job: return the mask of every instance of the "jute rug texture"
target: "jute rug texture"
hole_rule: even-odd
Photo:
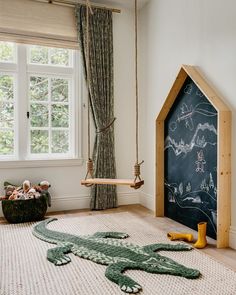
[[[49,244],[38,239],[32,235],[32,228],[35,223],[25,223],[23,224],[14,224],[0,225],[0,295],[101,295],[124,294],[117,285],[106,279],[104,274],[106,267],[78,257],[70,253],[71,263],[63,266],[55,266],[46,259],[46,250],[56,246]],[[148,295],[236,295],[236,273],[197,250],[193,250],[188,252],[160,252],[160,254],[167,256],[188,267],[199,269],[202,275],[199,279],[191,280],[176,276],[152,274],[141,271],[127,270],[126,274],[132,278],[142,286],[143,290],[139,294]],[[117,213],[113,214],[106,214],[66,218],[62,218],[49,224],[48,228],[73,234],[80,235],[85,235],[92,234],[98,231],[116,231],[128,233],[131,236],[125,241],[143,246],[144,245],[155,243],[173,243],[168,240],[165,233],[153,226],[143,218],[138,218],[134,215],[130,213]]]

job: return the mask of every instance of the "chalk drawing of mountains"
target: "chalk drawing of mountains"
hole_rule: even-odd
[[[201,197],[199,196],[191,197],[193,196],[189,196],[182,200],[184,202],[185,201],[189,201],[193,203],[202,203]]]
[[[214,125],[210,125],[209,123],[205,123],[203,124],[199,123],[190,142],[186,144],[182,138],[180,141],[181,142],[177,142],[169,136],[166,137],[165,142],[165,146],[164,148],[165,150],[169,148],[173,149],[174,152],[176,156],[178,156],[182,154],[186,154],[192,151],[194,147],[204,148],[208,145],[216,145],[216,138],[215,136],[211,137],[214,138],[213,142],[211,141],[207,141],[208,136],[210,131],[210,135],[214,134],[217,135],[217,131]]]

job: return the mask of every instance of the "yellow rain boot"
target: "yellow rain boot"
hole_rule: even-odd
[[[192,242],[193,240],[193,236],[192,234],[184,233],[179,233],[169,232],[168,234],[167,232],[167,236],[171,241],[178,240],[186,240],[184,241]]]
[[[207,244],[206,234],[207,222],[202,222],[198,223],[198,239],[194,245],[192,245],[196,248],[199,248],[200,249],[204,248]]]

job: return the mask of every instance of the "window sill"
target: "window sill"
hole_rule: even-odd
[[[51,167],[64,167],[77,166],[81,166],[83,163],[83,159],[58,159],[56,160],[35,160],[15,161],[0,161],[0,169],[4,169],[29,168]]]

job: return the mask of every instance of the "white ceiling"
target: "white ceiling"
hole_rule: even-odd
[[[116,8],[117,7],[121,7],[130,8],[128,9],[134,8],[134,0],[91,0],[91,2],[101,4],[101,5],[103,4],[112,7]],[[138,4],[138,8],[140,9],[143,5],[149,1],[150,0],[137,0]]]

